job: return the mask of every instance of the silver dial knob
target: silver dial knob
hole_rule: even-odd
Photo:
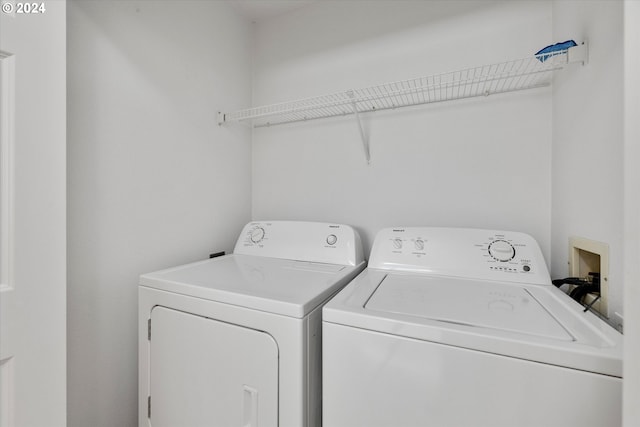
[[[491,257],[498,261],[502,262],[506,262],[512,260],[515,256],[515,248],[508,242],[504,240],[495,240],[489,245],[488,250]]]
[[[330,234],[327,238],[326,240],[327,244],[331,245],[335,245],[337,241],[338,240],[336,235],[332,234]]]
[[[398,238],[396,238],[392,240],[393,246],[396,249],[401,249],[403,245],[402,239]]]
[[[421,239],[419,239],[415,241],[415,246],[416,250],[420,250],[420,251],[424,249],[424,241]]]
[[[258,243],[263,240],[265,233],[264,229],[260,227],[256,227],[250,231],[250,238],[253,243]]]

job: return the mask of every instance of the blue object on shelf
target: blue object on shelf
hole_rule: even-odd
[[[540,50],[535,54],[541,62],[546,61],[549,57],[554,56],[557,52],[566,50],[571,47],[577,46],[577,43],[573,40],[568,40],[564,42],[555,43],[557,44],[550,45]]]

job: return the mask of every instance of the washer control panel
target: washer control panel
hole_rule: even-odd
[[[398,271],[411,271],[480,279],[512,281],[533,284],[551,284],[545,260],[535,239],[525,233],[506,231],[460,228],[420,227],[396,227],[382,230],[375,237],[368,267]]]
[[[313,262],[349,265],[356,265],[364,261],[362,246],[359,234],[349,225],[324,223],[292,221],[257,221],[248,223],[243,229],[235,245],[234,253]]]

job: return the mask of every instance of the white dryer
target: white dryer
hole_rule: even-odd
[[[251,427],[320,426],[321,370],[321,308],[325,302],[360,272],[365,266],[359,235],[350,226],[322,223],[265,221],[246,224],[238,239],[233,254],[142,275],[139,290],[139,426],[167,427],[234,426]]]
[[[551,284],[546,265],[538,245],[530,236],[521,233],[490,230],[416,227],[383,229],[375,239],[368,267],[323,308],[323,422],[325,427],[415,427],[419,426],[486,427],[611,427],[621,425],[622,377],[622,335]]]

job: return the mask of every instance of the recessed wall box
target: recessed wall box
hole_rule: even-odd
[[[580,237],[569,237],[569,275],[573,277],[587,278],[590,273],[599,273],[600,277],[600,297],[597,301],[593,302],[597,297],[597,294],[587,294],[582,302],[588,305],[592,304],[591,308],[607,318],[608,317],[609,255],[609,248],[608,244]]]

